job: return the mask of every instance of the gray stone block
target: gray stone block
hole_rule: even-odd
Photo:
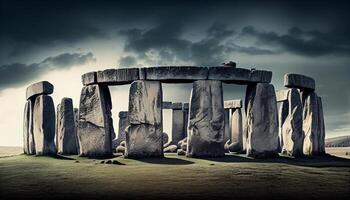
[[[224,101],[224,108],[227,109],[242,108],[242,100],[240,99],[236,99],[238,100],[228,100]]]
[[[119,69],[109,69],[102,71],[98,71],[97,74],[97,83],[101,84],[114,85],[120,85],[129,84],[134,81],[139,79],[139,69],[137,68],[123,68]]]
[[[288,101],[288,97],[289,91],[288,89],[284,89],[282,90],[276,91],[276,98],[277,102],[279,102]]]
[[[177,103],[172,103],[172,109],[175,110],[182,110],[182,103],[180,102],[175,102]]]
[[[285,74],[284,79],[284,86],[287,87],[294,88],[298,88],[303,90],[307,89],[308,90],[315,90],[315,80],[312,78],[304,75],[296,74]]]
[[[33,84],[27,87],[26,92],[26,98],[28,99],[33,98],[33,99],[37,96],[43,94],[52,94],[54,89],[54,86],[50,83],[47,81],[42,81]]]
[[[203,80],[207,79],[208,73],[208,69],[204,67],[184,66],[161,66],[159,67],[154,67],[144,68],[147,80],[158,80],[165,83],[185,83],[192,82],[198,80]]]
[[[219,67],[209,67],[208,78],[210,80],[220,80],[224,82],[225,83],[244,84],[257,83],[259,82],[264,83],[270,83],[272,78],[272,72],[263,70],[251,70],[242,68],[226,67],[221,66]]]
[[[172,102],[168,102],[164,101],[163,103],[162,101],[162,109],[172,109]]]
[[[176,144],[181,140],[186,137],[184,131],[184,115],[183,110],[179,110],[175,109],[173,110],[172,125],[172,137],[171,142],[172,140],[173,144]]]
[[[97,83],[97,72],[90,72],[83,74],[81,78],[82,78],[82,82],[84,86]]]

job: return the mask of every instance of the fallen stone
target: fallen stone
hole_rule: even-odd
[[[120,146],[124,146],[125,148],[126,145],[126,141],[125,140],[121,142],[120,145]]]
[[[145,81],[141,80],[139,81],[135,81],[130,85],[129,100],[129,119],[130,125],[128,128],[126,139],[126,146],[125,157],[136,157],[140,158],[145,157],[163,157],[163,145],[162,114],[162,92],[161,83],[158,81]]]
[[[164,153],[176,153],[177,151],[177,145],[171,145],[165,148],[164,149]]]
[[[92,84],[96,84],[97,82],[97,72],[89,72],[82,75],[82,82],[84,86],[86,86]]]
[[[77,147],[76,143],[77,139],[75,127],[75,123],[73,107],[73,102],[71,98],[63,98],[57,109],[57,123],[56,125],[57,129],[56,136],[57,152],[58,154],[67,155],[73,155],[78,154]]]
[[[240,99],[236,99],[238,100],[228,100],[224,101],[224,107],[225,109],[229,109],[242,108],[242,100]]]
[[[178,149],[177,151],[177,155],[181,155],[179,156],[183,155],[186,155],[186,151],[182,150],[183,149]]]
[[[27,100],[31,98],[33,98],[33,99],[37,96],[43,94],[52,94],[54,89],[54,86],[50,83],[47,81],[42,81],[33,84],[27,87],[26,92],[26,96]]]
[[[181,142],[181,147],[180,148],[185,151],[187,150],[187,144],[188,146],[187,142],[183,142],[182,144]]]
[[[239,152],[243,151],[243,119],[240,107],[232,110],[231,119],[231,139],[232,143],[230,148],[230,152]]]
[[[125,152],[125,147],[120,145],[121,146],[117,146],[116,151],[117,153],[121,153],[124,154]]]
[[[187,137],[181,140],[177,143],[179,149],[180,148],[182,147],[180,146],[184,143],[188,144],[187,143]]]
[[[204,67],[184,66],[162,66],[158,67],[154,67],[144,68],[145,74],[147,80],[158,80],[165,83],[187,83],[192,82],[198,80],[203,80],[207,79],[208,73],[208,69]]]
[[[36,97],[33,110],[33,129],[35,145],[35,149],[36,155],[52,155],[56,154],[56,147],[54,142],[55,136],[55,110],[53,101],[51,97],[46,95],[40,95]]]
[[[303,111],[301,99],[300,94],[298,90],[294,88],[288,90],[288,114],[286,118],[282,122],[282,149],[281,153],[286,155],[291,156],[297,157],[303,155],[303,138],[304,140],[303,131]]]
[[[275,91],[273,85],[265,83],[259,83],[255,85],[248,85],[247,87],[246,100],[247,104],[246,109],[246,126],[245,131],[247,131],[246,136],[247,136],[246,147],[247,155],[253,157],[263,157],[278,156],[278,121],[277,104],[276,100]]]
[[[190,104],[188,132],[188,143],[186,155],[192,157],[217,157],[224,156],[224,143],[223,139],[224,133],[224,116],[223,93],[221,81],[207,80],[194,81],[190,100]]]
[[[104,156],[108,156],[112,155],[112,140],[113,124],[111,118],[111,107],[112,109],[110,94],[109,90],[107,86],[98,85],[94,85],[84,86],[81,92],[79,112],[78,134],[80,150],[80,155],[83,156],[95,157]]]
[[[318,155],[319,153],[319,124],[318,101],[317,94],[314,92],[303,92],[303,124],[304,138],[303,151],[304,155],[311,156]]]
[[[304,75],[296,74],[285,74],[284,79],[284,86],[287,87],[294,88],[298,88],[303,90],[307,89],[308,90],[315,90],[315,80],[312,78]]]
[[[318,110],[319,118],[318,116],[319,132],[319,154],[322,155],[326,153],[325,150],[325,126],[323,110],[322,101],[321,97],[318,97]]]
[[[162,109],[172,109],[172,102],[162,102]]]
[[[270,83],[272,78],[272,72],[268,71],[260,70],[252,70],[240,68],[230,67],[220,66],[218,67],[209,67],[208,78],[210,80],[219,80],[224,82],[225,83],[243,84],[258,83],[258,82],[265,83]]]
[[[109,69],[102,71],[98,71],[97,74],[97,83],[101,83],[111,85],[120,85],[129,84],[133,82],[134,81],[139,79],[139,69],[137,68],[121,68],[119,69]]]
[[[286,90],[282,90],[276,91],[276,101],[279,102],[288,101],[288,97],[289,91],[288,89]]]

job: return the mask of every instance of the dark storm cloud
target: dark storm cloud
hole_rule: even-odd
[[[322,32],[317,30],[305,31],[297,27],[290,28],[286,34],[279,34],[273,31],[267,32],[258,30],[252,26],[247,26],[242,29],[241,34],[243,36],[251,36],[256,39],[256,45],[262,45],[276,47],[286,52],[307,56],[320,56],[330,54],[340,54],[345,55],[350,53],[350,40],[347,34],[350,30],[349,26],[345,27],[337,28],[328,32]]]
[[[41,75],[46,72],[58,69],[58,70],[65,69],[72,67],[72,66],[81,65],[95,60],[92,53],[83,54],[79,53],[65,53],[54,57],[49,57],[39,63],[35,63],[27,65],[21,63],[17,63],[5,65],[0,66],[0,90],[10,87],[14,87],[22,85]]]
[[[131,56],[123,56],[125,57],[121,57],[119,60],[119,62],[118,62],[120,67],[133,67],[137,66],[137,59],[135,57]]]

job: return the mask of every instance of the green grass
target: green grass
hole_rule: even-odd
[[[263,159],[257,160],[238,155],[228,155],[224,158],[216,159],[195,159],[168,153],[164,159],[145,159],[139,160],[125,159],[121,156],[113,158],[119,164],[101,164],[101,159],[90,159],[74,156],[53,158],[21,155],[0,158],[0,199],[75,199],[79,200],[90,199],[170,199],[304,199],[350,199],[350,159],[333,157],[293,159],[287,158]]]

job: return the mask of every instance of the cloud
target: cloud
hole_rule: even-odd
[[[350,29],[347,27],[337,28],[327,32],[323,32],[316,30],[306,31],[299,28],[295,27],[290,28],[286,34],[279,34],[273,31],[268,32],[264,31],[258,31],[255,27],[251,26],[247,26],[242,29],[240,35],[243,37],[248,36],[252,37],[256,40],[255,44],[258,46],[266,46],[275,48],[280,49],[280,51],[288,52],[294,54],[306,56],[319,56],[332,54],[343,55],[348,55],[350,52],[350,39],[345,35]]]
[[[120,67],[133,67],[137,66],[137,61],[135,57],[131,56],[123,56],[125,57],[121,57],[119,60],[119,62],[118,62]]]
[[[20,86],[24,84],[48,71],[59,69],[57,70],[65,69],[69,68],[73,66],[82,65],[91,62],[96,61],[91,52],[86,54],[76,53],[66,53],[58,55],[54,57],[49,57],[38,63],[28,64],[30,65],[19,63],[8,64],[0,66],[0,91],[4,89],[4,88]]]

